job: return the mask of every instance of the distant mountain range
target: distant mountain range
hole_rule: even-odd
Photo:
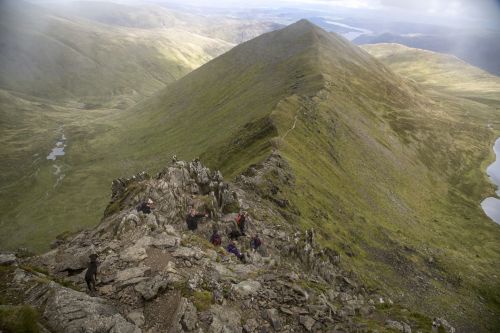
[[[3,2],[0,26],[3,46],[0,55],[0,88],[37,97],[71,101],[82,101],[90,107],[95,107],[104,103],[108,106],[123,108],[145,96],[150,95],[216,56],[221,54],[240,42],[276,28],[276,25],[238,20],[220,20],[176,13],[160,7],[150,6],[140,8],[104,2],[78,2],[44,8],[20,1],[10,1]]]
[[[394,43],[402,44],[410,47],[429,50],[454,55],[462,59],[495,75],[500,75],[500,42],[500,33],[496,32],[485,32],[479,33],[461,32],[436,34],[405,34],[385,33],[372,35],[370,34],[361,35],[352,41],[357,44]]]

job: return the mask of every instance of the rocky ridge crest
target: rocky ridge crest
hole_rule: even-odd
[[[277,183],[293,187],[294,180],[285,161],[274,152],[265,162],[251,168],[233,184],[225,182],[220,172],[208,169],[198,160],[188,162],[175,160],[154,177],[141,173],[131,178],[113,180],[111,201],[99,226],[55,243],[53,250],[45,254],[24,259],[8,255],[4,264],[11,268],[3,276],[19,302],[35,307],[41,315],[40,327],[49,332],[209,332],[374,332],[370,323],[377,323],[382,327],[403,332],[411,332],[410,324],[388,318],[381,309],[391,300],[367,289],[353,275],[339,267],[340,255],[316,244],[314,230],[301,231],[290,222],[295,210],[280,198],[281,186],[269,183],[269,174],[273,175]],[[251,217],[246,236],[240,238],[238,246],[248,259],[243,263],[220,247],[215,247],[207,241],[215,226],[223,236],[223,245],[227,244],[227,233],[235,228],[234,217],[239,209],[247,210]],[[92,252],[98,254],[100,262],[96,295],[87,293],[84,278],[89,256]],[[186,230],[185,216],[189,207],[210,213],[195,233]],[[153,199],[157,205],[151,214],[138,213],[135,206],[148,198]],[[256,253],[249,249],[250,237],[258,233],[264,244]],[[443,319],[441,326],[451,333],[455,330]]]

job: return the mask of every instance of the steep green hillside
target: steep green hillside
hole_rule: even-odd
[[[477,25],[472,29],[460,29],[447,31],[437,31],[420,34],[397,34],[391,33],[373,34],[366,34],[358,37],[352,42],[358,45],[363,44],[394,43],[402,44],[412,48],[424,49],[454,55],[473,65],[485,70],[494,75],[500,75],[500,64],[498,60],[498,55],[500,52],[500,44],[497,42],[500,38],[500,31],[498,27],[489,29],[483,29],[481,25]]]
[[[27,94],[42,98],[81,102],[83,108],[95,108],[101,105],[110,105],[123,108],[144,97],[150,95],[233,46],[231,43],[203,36],[183,30],[173,30],[163,31],[127,28],[107,25],[72,17],[59,16],[48,10],[27,3],[8,0],[1,4],[0,34],[2,38],[2,47],[0,53],[0,88]]]
[[[479,207],[480,200],[494,191],[483,171],[491,156],[491,144],[500,132],[500,128],[486,126],[498,123],[500,115],[489,105],[437,91],[428,91],[426,87],[396,74],[366,52],[335,35],[329,34],[306,21],[301,21],[284,29],[266,34],[242,44],[187,75],[151,98],[124,112],[116,119],[111,116],[91,135],[76,144],[75,149],[85,150],[90,158],[76,158],[69,151],[64,161],[74,166],[56,192],[46,197],[47,209],[42,212],[12,209],[8,218],[20,213],[25,221],[44,222],[48,230],[44,235],[24,235],[23,244],[38,243],[66,227],[64,222],[71,221],[73,227],[96,224],[106,203],[111,175],[119,176],[143,169],[155,170],[174,154],[185,160],[199,155],[212,167],[220,167],[226,175],[236,176],[242,171],[262,173],[261,182],[247,185],[262,195],[275,199],[278,208],[290,223],[316,228],[321,243],[340,252],[346,269],[352,270],[370,286],[391,294],[393,299],[432,316],[444,316],[465,332],[493,331],[498,328],[499,294],[500,228],[486,217]],[[277,169],[258,166],[274,150],[281,154],[291,167],[291,177],[284,177]],[[78,126],[70,134],[78,137]]]
[[[493,191],[483,170],[490,157],[491,145],[499,130],[486,127],[488,123],[498,121],[499,116],[489,105],[429,91],[395,74],[379,62],[341,38],[329,35],[305,22],[300,22],[281,31],[270,33],[242,45],[188,75],[168,90],[141,104],[130,115],[128,128],[126,146],[134,151],[127,156],[147,167],[156,165],[147,156],[168,156],[174,152],[187,159],[201,154],[213,167],[221,167],[225,173],[236,175],[250,164],[262,159],[272,149],[278,149],[292,166],[295,181],[294,185],[280,184],[272,172],[267,177],[278,184],[263,184],[260,191],[289,201],[283,212],[292,222],[317,228],[323,242],[346,255],[346,265],[352,267],[374,287],[392,291],[394,298],[431,314],[448,316],[464,330],[485,330],[495,324],[493,313],[498,314],[498,279],[490,279],[499,273],[495,263],[500,257],[498,226],[489,220],[480,209],[479,201]],[[484,322],[470,321],[471,318],[485,318]],[[117,154],[124,147],[117,144]]]
[[[492,75],[453,56],[420,49],[411,48],[400,44],[372,44],[361,46],[367,51],[399,74],[412,79],[429,89],[438,92],[443,92],[477,101],[485,104],[498,105],[500,86],[500,77]]]
[[[120,111],[154,93],[207,61],[231,48],[235,44],[194,31],[214,22],[208,19],[198,20],[196,15],[182,16],[174,26],[147,29],[131,24],[119,24],[124,16],[135,22],[148,22],[148,17],[169,21],[169,11],[150,6],[132,7],[109,3],[82,2],[73,13],[60,3],[53,7],[44,8],[21,1],[8,0],[0,2],[0,141],[3,147],[0,151],[0,218],[2,247],[25,246],[34,249],[46,248],[55,235],[65,230],[71,230],[95,224],[101,213],[108,181],[117,175],[135,171],[122,163],[114,169],[92,162],[90,167],[81,168],[81,161],[93,161],[95,152],[89,149],[88,138],[95,138],[112,126],[120,125]],[[68,139],[66,155],[55,161],[45,159],[63,133]],[[91,215],[82,214],[81,218],[74,218],[74,204],[83,201]],[[265,25],[255,25],[255,32],[270,28]],[[106,22],[106,17],[117,17],[118,21]],[[91,13],[104,15],[100,17],[90,17]],[[247,26],[252,22],[244,21],[241,26]],[[190,22],[198,22],[194,28],[190,26]],[[10,237],[15,230],[17,237]]]
[[[173,10],[163,6],[152,4],[135,4],[128,5],[109,2],[89,1],[74,1],[65,3],[41,3],[46,7],[65,16],[79,17],[109,25],[133,28],[163,30],[167,33],[169,29],[176,29],[227,42],[238,44],[248,40],[268,31],[278,29],[281,25],[271,22],[237,19],[223,16],[201,15],[192,14],[186,11]]]

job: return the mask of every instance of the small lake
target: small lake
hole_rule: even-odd
[[[493,149],[496,156],[496,161],[489,165],[486,171],[492,182],[497,186],[496,196],[500,196],[500,137],[495,142]],[[481,202],[482,209],[488,217],[498,224],[500,224],[500,198],[494,197],[488,197]]]

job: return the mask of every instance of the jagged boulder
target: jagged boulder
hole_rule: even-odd
[[[300,316],[299,319],[300,324],[309,332],[311,331],[313,327],[316,322],[312,317],[305,315],[304,316]]]
[[[140,333],[141,331],[138,327],[128,322],[109,301],[99,297],[92,297],[80,292],[64,287],[52,281],[48,283],[38,282],[28,290],[25,296],[27,303],[38,308],[50,328],[55,331],[72,333],[81,332],[97,333],[102,332],[129,333]],[[31,277],[30,281],[34,281]]]
[[[145,300],[150,300],[156,297],[160,290],[166,288],[168,282],[166,277],[159,275],[155,275],[155,276],[147,280],[141,282],[137,284],[134,288]]]
[[[254,295],[261,289],[261,285],[262,284],[257,281],[251,280],[246,280],[232,286],[233,291],[239,296],[239,297],[244,298]]]
[[[15,254],[11,253],[1,253],[0,256],[0,265],[10,265],[15,263],[16,262],[16,258]]]
[[[411,328],[407,323],[395,321],[393,320],[387,320],[386,323],[386,327],[387,327],[394,330],[405,333],[411,333]]]
[[[209,333],[242,333],[241,316],[239,312],[233,308],[220,306],[221,305],[215,305],[211,307],[210,311],[212,315],[212,322],[209,328]]]

